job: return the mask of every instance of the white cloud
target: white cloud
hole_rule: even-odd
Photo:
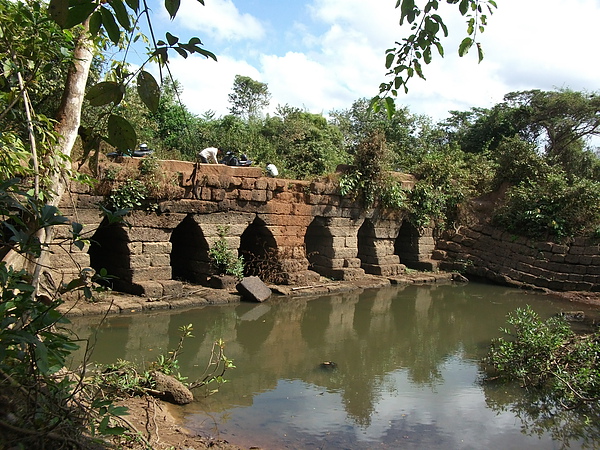
[[[261,75],[257,69],[245,62],[232,59],[225,56],[220,57],[218,63],[210,59],[206,59],[196,56],[192,56],[185,59],[178,57],[171,60],[171,70],[174,76],[184,87],[182,97],[183,101],[191,112],[198,114],[211,110],[220,115],[228,114],[228,96],[231,91],[236,74],[248,76],[256,80],[260,80]]]
[[[362,0],[317,0],[306,2],[310,9],[310,19],[288,23],[271,22],[270,27],[281,27],[267,36],[259,18],[241,13],[231,0],[212,0],[207,6],[190,9],[195,2],[184,3],[177,20],[185,27],[193,28],[219,58],[218,63],[200,61],[195,57],[177,61],[175,75],[184,85],[184,98],[191,111],[199,113],[211,108],[219,114],[227,114],[229,92],[237,73],[268,83],[272,98],[271,112],[278,104],[288,104],[317,112],[350,107],[354,100],[376,94],[380,82],[384,81],[384,52],[409,31],[407,27],[400,28],[393,0],[366,2]],[[596,90],[598,86],[595,63],[597,56],[594,30],[600,20],[600,5],[592,0],[572,0],[567,8],[562,0],[502,0],[498,9],[489,19],[489,25],[480,38],[486,53],[484,61],[479,65],[474,50],[464,58],[457,57],[457,47],[465,32],[465,19],[459,15],[455,5],[443,5],[442,13],[452,35],[444,42],[446,58],[435,57],[430,66],[425,66],[426,81],[415,79],[409,83],[410,94],[399,96],[398,103],[408,105],[411,111],[443,120],[451,109],[465,110],[475,106],[488,107],[502,100],[503,95],[514,90],[568,88],[580,90]],[[287,44],[292,36],[294,49],[274,49],[273,41],[278,39]],[[214,48],[204,34],[230,42],[221,48]],[[252,40],[250,52],[247,41],[227,48],[233,39]]]
[[[175,20],[174,24],[199,33],[211,39],[232,42],[247,40],[258,40],[264,38],[265,30],[258,19],[249,14],[242,14],[231,0],[209,0],[205,7],[197,1],[183,1]]]

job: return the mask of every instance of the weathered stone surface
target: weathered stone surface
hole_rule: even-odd
[[[235,276],[229,275],[213,275],[209,280],[209,287],[216,289],[220,289],[231,290],[235,288],[238,280]]]
[[[266,300],[271,296],[272,292],[270,288],[258,277],[254,276],[243,278],[243,280],[235,286],[244,299],[253,301],[262,302]]]
[[[170,402],[180,405],[191,403],[194,398],[192,392],[180,382],[173,377],[158,371],[154,371],[150,374],[155,384],[155,390],[159,392],[159,397],[164,400]]]

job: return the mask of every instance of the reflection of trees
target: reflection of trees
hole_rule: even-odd
[[[512,301],[493,302],[489,297],[502,295],[501,288],[485,285],[433,285],[395,287],[317,298],[272,299],[268,303],[213,306],[200,309],[148,315],[140,314],[127,319],[132,329],[111,330],[118,333],[119,346],[99,341],[99,347],[110,345],[118,349],[117,357],[126,352],[128,357],[149,347],[164,349],[175,347],[180,326],[193,323],[195,339],[187,340],[180,361],[182,374],[193,379],[203,367],[215,339],[222,338],[226,341],[225,353],[238,367],[225,375],[231,382],[222,387],[219,395],[205,401],[214,411],[242,404],[252,404],[254,394],[275,388],[280,379],[297,379],[339,394],[349,417],[361,426],[368,426],[381,394],[406,388],[392,385],[400,378],[393,375],[404,370],[413,384],[433,387],[442,382],[442,367],[449,358],[457,354],[478,360],[486,352],[490,339],[504,322],[504,318],[523,298]],[[319,366],[325,359],[337,362],[337,370],[323,370]],[[515,290],[507,290],[508,295],[515,296]]]
[[[587,403],[576,409],[565,409],[552,393],[539,390],[527,390],[504,384],[487,381],[483,383],[483,388],[486,399],[486,404],[493,410],[499,412],[509,411],[521,420],[523,434],[541,436],[548,433],[554,441],[561,443],[561,448],[569,448],[571,443],[575,443],[583,448],[600,448],[600,405],[596,403]]]

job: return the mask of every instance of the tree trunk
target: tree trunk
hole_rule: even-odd
[[[55,154],[61,153],[70,158],[77,137],[81,119],[81,113],[87,81],[93,57],[93,45],[88,32],[89,19],[83,24],[84,28],[76,42],[73,55],[73,61],[67,76],[60,106],[56,116],[58,122],[55,130],[61,135],[54,151]],[[2,259],[14,267],[23,268],[33,273],[33,285],[38,288],[40,274],[48,253],[47,249],[53,238],[53,227],[46,227],[38,232],[37,236],[42,244],[42,254],[37,261],[28,260],[12,250]],[[54,194],[48,204],[58,206],[69,182],[70,162],[63,167],[55,167],[51,176],[50,191]]]

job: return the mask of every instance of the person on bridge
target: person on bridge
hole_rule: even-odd
[[[209,147],[204,149],[197,154],[197,159],[202,163],[211,163],[218,164],[218,157],[217,157],[220,152],[218,148],[213,147]]]
[[[266,172],[269,177],[277,177],[279,174],[279,172],[277,168],[274,164],[271,163],[266,166]]]

